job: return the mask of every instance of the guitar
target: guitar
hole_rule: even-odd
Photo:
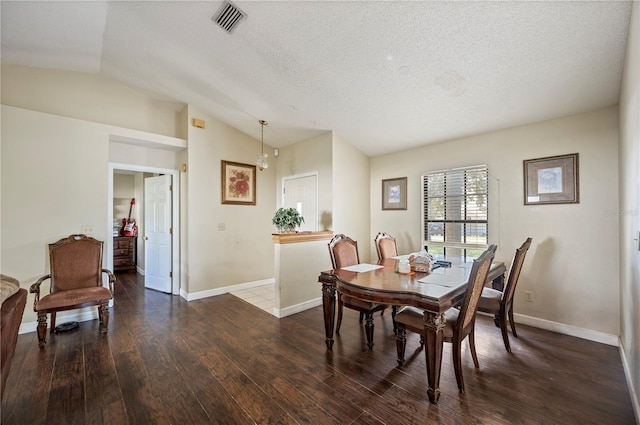
[[[123,226],[121,230],[121,236],[137,236],[138,230],[135,220],[132,221],[131,218],[132,208],[135,203],[135,198],[131,198],[129,213],[127,220],[123,218]]]

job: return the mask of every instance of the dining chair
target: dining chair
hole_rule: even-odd
[[[339,333],[343,314],[343,306],[360,312],[359,320],[360,324],[365,319],[365,330],[368,348],[373,348],[373,314],[379,311],[382,313],[388,306],[385,304],[380,304],[358,299],[351,296],[342,294],[338,291],[337,298],[338,314],[336,326],[336,333]],[[333,269],[338,269],[359,264],[359,256],[357,242],[343,234],[336,234],[328,244]]]
[[[398,255],[396,241],[392,236],[384,232],[379,232],[376,236],[374,240],[375,245],[378,257],[378,260],[382,260],[388,258],[394,257]]]
[[[505,347],[508,352],[512,352],[510,345],[507,326],[507,318],[510,323],[512,332],[515,338],[517,336],[513,314],[513,300],[517,284],[526,254],[533,239],[529,237],[516,251],[508,275],[507,282],[503,291],[485,287],[482,292],[478,306],[478,311],[493,314],[495,324],[500,328]]]
[[[97,306],[102,333],[107,334],[109,317],[108,304],[112,297],[115,278],[112,272],[102,267],[103,242],[81,234],[74,234],[49,245],[50,273],[42,277],[30,287],[30,292],[35,294],[34,305],[34,310],[37,314],[37,331],[39,347],[43,349],[46,342],[47,314],[51,313],[51,333],[56,328],[56,312],[92,306]],[[50,279],[50,289],[49,294],[41,297],[40,286],[46,279]],[[102,273],[107,273],[109,288],[104,287],[102,283]]]
[[[496,245],[490,245],[473,263],[466,289],[459,309],[455,307],[448,309],[444,314],[445,323],[442,331],[444,342],[452,343],[454,369],[459,391],[464,393],[464,383],[462,373],[461,350],[462,341],[468,336],[470,349],[475,367],[479,368],[475,347],[474,334],[475,319],[479,300],[489,270],[497,248]],[[425,332],[424,327],[424,314],[422,310],[411,306],[407,306],[397,313],[396,318],[397,333],[396,338],[398,361],[399,366],[403,366],[406,344],[406,330],[420,334],[421,347],[424,347]]]

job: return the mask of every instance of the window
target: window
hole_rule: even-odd
[[[427,251],[431,253],[462,257],[466,261],[478,257],[488,245],[488,170],[486,165],[477,166],[432,172],[422,176],[423,190],[423,223],[422,227],[423,245]]]

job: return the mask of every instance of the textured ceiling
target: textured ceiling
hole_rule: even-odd
[[[247,16],[230,35],[211,21],[223,2],[159,1],[1,1],[1,58],[3,63],[95,73],[113,78],[139,90],[165,99],[192,104],[255,138],[260,139],[259,119],[266,119],[265,142],[279,148],[331,130],[371,156],[464,136],[575,114],[617,104],[621,80],[631,8],[631,2],[539,1],[535,2],[415,1],[280,1],[234,2]]]

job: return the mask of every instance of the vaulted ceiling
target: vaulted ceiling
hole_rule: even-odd
[[[259,119],[268,120],[264,142],[279,148],[332,130],[365,153],[372,156],[469,135],[585,112],[613,105],[618,102],[631,8],[631,1],[436,1],[237,1],[233,3],[245,16],[230,33],[211,20],[224,4],[220,1],[1,1],[1,58],[3,63],[101,74],[159,98],[192,104],[253,137],[260,139]]]

